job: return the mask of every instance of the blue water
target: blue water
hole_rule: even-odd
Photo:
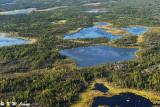
[[[111,40],[118,39],[124,35],[116,36],[112,35],[112,33],[105,33],[104,30],[106,29],[102,29],[96,28],[100,25],[109,25],[107,23],[99,22],[100,23],[95,25],[97,26],[88,27],[83,29],[76,33],[72,34],[65,34],[63,38],[64,39],[70,39],[85,38],[92,38],[105,37],[110,39]]]
[[[94,102],[92,106],[93,107],[98,107],[100,105],[106,105],[110,107],[152,107],[154,104],[147,99],[143,97],[136,95],[132,93],[121,93],[120,95],[116,95],[112,97],[98,97],[94,98]]]
[[[151,30],[147,28],[135,27],[129,27],[127,28],[121,28],[127,30],[133,35],[140,34],[142,34],[148,31],[149,30]]]
[[[29,43],[30,41],[16,38],[2,37],[1,33],[0,36],[0,47],[13,45],[22,44]]]
[[[9,5],[14,3],[10,2],[9,3],[5,3],[1,4],[0,5]]]
[[[133,60],[137,58],[134,53],[139,50],[136,48],[118,48],[107,46],[89,46],[87,47],[82,47],[69,49],[61,50],[59,52],[60,54],[65,55],[68,57],[66,58],[70,58],[76,61],[78,65],[76,66],[79,67],[89,67],[97,65],[101,65],[108,62],[110,63],[114,63],[115,61],[120,62],[118,61]]]
[[[84,11],[82,12],[94,13],[104,13],[109,11]]]
[[[107,23],[99,22],[100,23],[95,25],[97,26],[88,27],[83,29],[76,33],[72,34],[65,34],[63,38],[64,39],[70,39],[85,38],[92,38],[105,37],[110,39],[111,40],[118,39],[125,35],[123,35],[115,36],[111,34],[113,33],[105,33],[104,30],[106,29],[101,29],[97,28],[98,26],[103,25],[108,25]],[[138,27],[130,27],[126,28],[121,28],[127,30],[132,34],[134,35],[137,34],[142,34],[149,30],[150,29]]]
[[[99,22],[95,25],[99,26],[100,25],[110,25],[108,23],[100,22]]]
[[[31,12],[32,10],[36,10],[34,9],[28,9],[24,10],[13,11],[10,13],[5,13],[5,15],[9,15],[22,14]]]

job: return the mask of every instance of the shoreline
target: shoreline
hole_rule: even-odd
[[[26,44],[32,44],[37,42],[38,40],[36,38],[24,37],[17,36],[13,36],[9,33],[1,33],[0,31],[0,35],[2,35],[2,37],[15,38],[24,40],[28,40],[30,42],[28,43],[23,43]]]
[[[121,93],[133,93],[133,94],[141,96],[149,100],[154,104],[160,104],[160,94],[157,92],[150,91],[140,90],[134,89],[124,88],[120,88],[113,86],[113,82],[112,84],[108,83],[105,79],[96,79],[92,81],[89,86],[84,92],[80,93],[79,94],[79,100],[70,105],[72,107],[88,107],[92,105],[94,101],[93,99],[97,97],[113,97],[115,95],[119,95]],[[91,90],[95,87],[93,86],[97,83],[101,83],[110,90],[107,91],[109,92],[104,93],[97,90]]]
[[[109,46],[119,48],[138,48],[139,50],[138,51],[134,53],[137,58],[137,59],[134,60],[139,60],[140,58],[141,57],[137,54],[144,50],[141,49],[143,48],[139,46],[140,43],[142,43],[143,42],[144,34],[140,34],[139,36],[138,34],[137,42],[134,44],[138,44],[139,45],[138,46],[119,46],[115,44],[114,43],[113,45],[111,40],[110,43],[106,43],[105,45],[104,42],[103,45],[107,46]],[[110,26],[114,25],[113,24],[108,22],[103,22],[109,24],[107,25],[102,26],[104,25],[102,25],[96,28],[103,29],[106,29],[104,30],[105,34],[106,33],[105,30],[108,30],[106,28],[110,27],[112,29],[113,28],[115,28]],[[148,28],[149,30],[148,31],[154,30],[153,29],[153,27],[150,27],[137,25],[138,26],[142,27],[143,28]],[[136,26],[136,25],[133,25],[129,26],[126,27],[132,27]],[[103,44],[97,44],[101,46]],[[95,24],[97,23],[99,22],[95,22]],[[112,34],[115,36],[117,35]],[[145,34],[147,32],[146,30]],[[117,30],[119,29],[118,27]],[[96,44],[94,44],[96,45],[98,45]]]
[[[96,81],[104,84],[104,86],[105,86],[110,90],[108,91],[116,94],[128,92],[133,93],[137,95],[139,95],[145,98],[150,100],[153,104],[160,104],[160,93],[152,91],[141,90],[133,89],[125,88],[121,88],[113,86],[113,82],[112,84],[107,82],[106,80],[97,79]]]
[[[32,8],[24,9],[14,10],[8,11],[0,12],[0,15],[6,15],[8,13],[16,12],[21,11],[25,11],[29,10],[30,11],[26,13],[29,13],[33,11],[39,12],[44,11],[49,11],[62,8],[66,8],[68,6],[62,6],[60,7],[54,7],[45,9],[41,9],[39,10],[36,8]]]
[[[136,48],[139,50],[134,53],[134,54],[137,58],[133,60],[137,60],[137,61],[141,59],[140,55],[138,54],[142,52],[140,51],[143,51],[143,49],[140,45],[143,41],[144,35],[142,34],[140,35],[138,35],[137,42],[132,44],[129,46],[119,46],[115,44],[112,44],[112,41],[111,41],[107,43],[97,43],[99,44],[95,43],[87,46],[109,46],[117,48]],[[108,22],[104,22],[102,23],[106,23],[109,25],[99,25],[100,26],[104,27],[103,26],[105,27],[106,26],[106,27],[114,25],[113,24]],[[74,42],[79,42],[79,41],[75,39],[76,40],[68,39]],[[98,24],[100,23],[98,22],[94,22],[95,23],[93,23],[95,27],[97,23]],[[80,43],[87,43],[84,41],[80,41]],[[77,32],[73,32],[75,33],[79,32],[78,30]],[[98,29],[102,29],[104,28],[100,28]],[[146,28],[148,27],[143,27]],[[148,30],[149,31],[152,29]],[[89,42],[88,40],[87,42]]]
[[[71,30],[69,31],[69,35],[71,35],[77,33],[83,29],[85,28],[76,28],[75,30]]]
[[[21,11],[25,11],[29,10],[30,11],[26,13],[29,13],[33,11],[36,11],[38,9],[34,8],[29,8],[27,9],[22,9],[10,11],[0,12],[0,15],[6,15],[8,13],[17,12]]]

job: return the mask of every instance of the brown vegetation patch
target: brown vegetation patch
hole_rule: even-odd
[[[62,60],[58,60],[53,63],[53,68],[51,69],[55,71],[60,70],[64,70],[62,69],[70,70],[76,68],[77,63],[73,60],[71,59],[65,58],[67,59]]]
[[[106,30],[103,32],[108,33],[113,33],[111,34],[115,36],[124,35],[133,35],[131,33],[126,30],[119,29],[115,30],[111,29],[110,30]]]
[[[48,9],[36,10],[37,11],[49,11],[61,8],[66,8],[68,6],[59,6],[61,7],[56,6],[58,7],[46,8]]]
[[[76,40],[72,39],[73,40],[69,40],[73,42],[84,43],[90,43],[90,41],[84,41],[78,40],[74,39]]]
[[[65,24],[67,20],[58,20],[60,21],[51,22],[51,24]]]
[[[19,34],[15,32],[11,32],[13,33],[0,33],[2,36],[3,37],[17,38],[30,41],[29,43],[25,43],[28,44],[32,44],[37,42],[39,40],[37,38],[27,37],[23,37],[19,36]]]
[[[76,28],[75,30],[71,30],[70,29],[69,34],[73,34],[78,32],[84,28]]]
[[[96,6],[102,4],[99,2],[97,3],[92,3],[82,4],[85,6]]]
[[[105,11],[105,8],[101,8],[99,9],[91,9],[91,11]]]

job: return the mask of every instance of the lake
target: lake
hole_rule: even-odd
[[[64,39],[70,39],[85,38],[94,38],[105,37],[110,39],[111,40],[118,39],[124,35],[116,36],[112,35],[112,33],[105,33],[104,30],[106,29],[102,29],[96,28],[100,25],[109,25],[107,23],[99,22],[99,23],[95,25],[97,26],[88,27],[83,29],[76,33],[72,34],[65,34],[63,38]]]
[[[5,37],[2,37],[1,33],[0,36],[0,47],[6,46],[15,45],[28,43],[31,41],[15,38]]]
[[[123,35],[115,36],[111,34],[113,33],[106,33],[103,31],[107,29],[104,29],[96,28],[101,25],[108,25],[107,23],[99,22],[99,23],[95,25],[97,26],[88,27],[83,29],[76,33],[72,34],[65,34],[63,38],[64,39],[70,39],[85,38],[94,38],[105,37],[110,39],[111,40],[118,39],[125,35]],[[149,30],[150,29],[138,27],[130,27],[126,28],[121,28],[127,30],[132,34],[134,35],[137,34],[142,34]]]
[[[11,2],[6,3],[0,4],[1,5],[9,5],[14,3]]]
[[[113,107],[118,107],[116,106],[121,107],[152,107],[153,105],[152,101],[151,103],[150,100],[147,99],[138,95],[136,95],[132,93],[121,93],[120,95],[116,95],[112,97],[98,97],[94,98],[94,102],[92,106],[93,107],[98,107],[100,105],[105,105]]]
[[[86,47],[74,48],[70,49],[60,50],[59,53],[68,57],[66,58],[70,58],[76,61],[78,65],[76,66],[79,67],[89,67],[97,65],[101,65],[108,62],[111,63],[122,61],[131,60],[137,59],[137,58],[134,53],[139,50],[136,48],[118,48],[107,46],[90,46]],[[112,33],[105,33],[104,30],[106,29],[102,29],[98,28],[98,26],[103,25],[108,25],[108,24],[103,22],[99,22],[94,26],[85,28],[76,33],[72,34],[65,34],[63,38],[64,39],[69,39],[86,38],[94,38],[105,37],[110,39],[111,40],[118,39],[125,35],[113,36]],[[133,35],[138,34],[142,34],[148,31],[150,29],[140,27],[136,26],[138,27],[133,27],[121,28],[127,30]]]
[[[127,30],[133,35],[142,34],[148,31],[149,30],[151,29],[139,27],[126,27],[128,28],[123,28],[121,29]]]
[[[18,10],[17,10],[6,12],[1,12],[2,15],[4,13],[4,15],[10,15],[21,14],[28,13],[36,9],[31,8],[30,9]]]
[[[108,46],[90,46],[86,47],[82,47],[69,49],[61,50],[58,52],[63,55],[66,55],[68,59],[69,58],[75,60],[77,63],[78,64],[77,67],[89,67],[97,65],[101,65],[108,62],[111,63],[122,61],[131,60],[137,59],[137,58],[134,53],[139,50],[136,48],[119,48]]]

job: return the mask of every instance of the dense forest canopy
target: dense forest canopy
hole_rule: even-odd
[[[89,3],[105,2],[114,1],[114,0],[98,0],[100,1],[94,0],[5,0],[5,1],[3,0],[0,2],[1,4],[6,3],[13,3],[13,4],[2,6],[1,5],[1,9],[9,10],[18,9],[33,8],[43,9],[52,7],[67,6],[77,6]],[[116,1],[118,0],[115,0]]]
[[[52,107],[53,106],[68,106],[78,99],[78,94],[88,87],[90,82],[95,78],[104,78],[109,82],[114,83],[123,88],[129,88],[141,90],[148,90],[158,92],[160,91],[160,24],[160,0],[84,0],[1,0],[0,4],[9,3],[13,3],[6,5],[0,5],[0,11],[6,11],[31,8],[44,9],[55,7],[65,6],[67,7],[46,11],[33,11],[27,14],[7,15],[0,15],[0,32],[10,33],[12,37],[17,36],[31,38],[36,38],[37,42],[33,44],[26,44],[3,47],[0,48],[0,101],[7,101],[28,102],[33,104],[38,104],[42,106]],[[87,68],[75,68],[76,63],[72,60],[70,60],[58,53],[58,50],[86,46],[104,44],[122,47],[132,46],[136,46],[140,48],[140,51],[136,53],[139,59],[131,61],[117,62],[113,64],[108,63],[103,65]],[[78,28],[83,28],[93,26],[95,22],[101,22],[99,21],[112,23],[112,26],[119,28],[131,26],[138,26],[147,27],[151,30],[143,34],[143,40],[141,43],[137,43],[139,35],[125,36],[112,42],[106,38],[90,38],[71,40],[64,40],[61,38],[72,30],[76,30]],[[103,10],[109,12],[101,13],[93,13],[81,12],[86,10]],[[89,3],[101,3],[97,5],[83,5]],[[64,21],[64,23],[59,23],[59,21]]]

